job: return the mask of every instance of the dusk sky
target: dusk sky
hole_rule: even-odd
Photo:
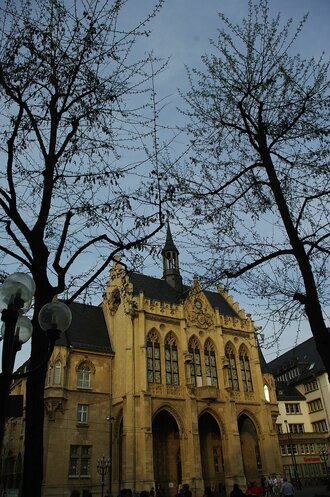
[[[187,87],[186,67],[201,67],[201,55],[210,52],[210,39],[216,39],[218,28],[222,27],[217,13],[221,11],[234,22],[238,22],[247,12],[248,0],[166,0],[164,6],[156,18],[150,23],[151,34],[147,39],[143,38],[139,43],[139,53],[154,51],[155,56],[166,58],[171,57],[166,71],[160,75],[156,82],[156,89],[158,96],[165,99],[166,107],[161,117],[169,126],[175,126],[183,123],[182,118],[176,108],[183,105],[178,93],[178,88],[184,91]],[[295,52],[300,52],[303,58],[319,57],[323,51],[329,58],[330,22],[330,0],[269,0],[271,12],[277,14],[280,10],[284,22],[289,17],[293,17],[297,22],[309,11],[309,17],[302,33],[295,46]],[[125,19],[134,24],[134,19],[140,19],[154,4],[154,0],[130,0],[125,8]],[[282,352],[293,346],[296,337],[293,329],[291,336],[283,337],[278,350]],[[305,340],[311,335],[307,324],[298,338],[298,342]],[[160,276],[161,262],[158,268],[148,267],[147,273]],[[178,142],[172,144],[172,156],[176,155],[176,145],[179,151],[182,145]],[[271,354],[265,351],[267,362],[275,357],[276,347]],[[26,358],[26,354],[22,353],[19,363]],[[246,308],[247,312],[253,313],[253,309]],[[244,306],[238,296],[237,300]],[[176,235],[174,228],[173,233],[175,239]]]

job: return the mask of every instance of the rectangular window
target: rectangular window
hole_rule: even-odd
[[[83,365],[79,367],[77,374],[77,388],[83,388],[88,389],[90,388],[90,384],[91,372],[88,366],[87,365]]]
[[[312,401],[308,402],[308,406],[309,410],[310,413],[318,411],[323,410],[323,407],[322,402],[320,398],[319,398]]]
[[[62,362],[58,361],[55,363],[54,370],[54,384],[56,385],[60,385],[61,383],[61,363]]]
[[[88,422],[88,410],[89,406],[85,404],[78,404],[77,409],[77,423],[83,423],[87,424]]]
[[[277,433],[281,434],[282,432],[283,434],[282,428],[282,424],[277,423],[276,425],[276,429]]]
[[[312,424],[313,430],[314,432],[318,432],[323,433],[328,431],[327,426],[326,420],[319,420],[321,421],[313,422]]]
[[[312,392],[313,391],[318,390],[318,383],[317,379],[315,379],[309,382],[304,384],[305,392],[306,393]]]
[[[289,427],[290,433],[301,433],[305,431],[304,428],[304,424],[302,423],[296,423],[294,424],[289,424]]]
[[[286,403],[285,405],[286,413],[289,414],[300,414],[301,412],[300,408],[300,404],[298,403]]]
[[[74,477],[86,477],[90,476],[90,466],[91,446],[85,445],[71,445],[70,448],[69,472],[69,476]]]

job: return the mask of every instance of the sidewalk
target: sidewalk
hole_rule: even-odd
[[[322,485],[312,486],[306,486],[299,490],[297,489],[296,488],[294,496],[297,497],[317,497],[315,496],[322,497],[320,496],[330,497],[330,491],[326,489],[326,484]]]

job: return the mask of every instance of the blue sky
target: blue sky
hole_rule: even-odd
[[[217,30],[221,25],[217,13],[221,11],[234,22],[238,22],[247,12],[248,0],[166,0],[164,5],[157,17],[153,19],[150,25],[151,35],[147,38],[142,38],[137,48],[140,54],[153,50],[155,55],[164,58],[170,57],[168,68],[158,78],[156,82],[156,89],[159,97],[165,98],[166,107],[161,117],[170,127],[182,123],[182,118],[177,109],[182,103],[178,93],[178,89],[184,90],[187,86],[187,81],[185,65],[191,68],[200,66],[200,59],[203,54],[208,52],[210,48],[209,40],[217,38]],[[297,22],[309,11],[309,18],[303,32],[296,44],[296,51],[300,52],[303,57],[308,58],[313,56],[318,57],[324,51],[329,57],[330,23],[330,0],[269,0],[271,12],[275,14],[280,11],[284,20],[292,16]],[[132,24],[152,7],[154,0],[129,0],[125,9],[124,21]],[[283,352],[288,348],[292,347],[297,337],[293,329],[292,334],[282,338],[279,349]],[[307,323],[298,337],[299,343],[310,336]],[[158,267],[148,267],[148,273],[161,276],[161,261]],[[172,155],[175,156],[181,145],[179,141],[172,144]],[[272,359],[277,351],[275,347],[271,355],[267,350],[266,355],[267,360]],[[27,352],[20,355],[19,363],[26,359]],[[240,301],[242,307],[253,314],[253,309],[248,308]],[[177,234],[173,231],[174,239]]]
[[[152,23],[152,32],[150,37],[143,41],[143,49],[147,52],[152,49],[157,56],[170,58],[168,69],[156,80],[156,88],[159,96],[166,98],[167,107],[161,117],[167,121],[169,125],[181,124],[182,118],[175,108],[184,105],[178,94],[178,87],[182,90],[188,87],[185,66],[191,67],[201,67],[201,56],[210,51],[209,39],[216,39],[218,30],[221,26],[218,12],[222,12],[234,23],[239,22],[247,12],[248,0],[166,0],[164,7]],[[300,36],[294,46],[294,53],[299,52],[303,58],[318,57],[323,53],[329,58],[330,38],[330,0],[269,0],[270,12],[275,16],[279,11],[284,22],[291,16],[294,21],[294,26],[308,13],[308,19]],[[311,336],[308,323],[304,321],[298,334],[296,325],[281,338],[279,344],[264,352],[267,361],[273,359],[278,351],[282,353],[293,346],[296,341],[300,343]],[[130,11],[133,16],[139,14],[141,5],[151,5],[151,0],[143,1],[130,5]],[[144,269],[151,274],[160,275],[160,267],[155,267],[154,262]],[[247,307],[240,297],[234,295],[242,306],[254,316],[253,309]],[[179,246],[181,259],[184,264],[185,258],[184,251]],[[180,139],[177,143],[177,150],[180,151]],[[173,237],[177,237],[173,226]],[[176,151],[173,143],[173,157]]]

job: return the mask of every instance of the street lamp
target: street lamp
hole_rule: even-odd
[[[104,455],[103,454],[102,458],[98,459],[97,464],[97,472],[100,474],[101,478],[101,497],[104,497],[104,492],[105,476],[107,473],[110,467],[110,459],[106,459]]]
[[[113,460],[112,453],[112,449],[113,429],[113,422],[115,418],[112,416],[108,416],[106,421],[109,421],[109,478],[108,482],[109,488],[109,497],[112,497],[112,458]],[[112,398],[109,400],[112,401]]]
[[[0,340],[3,340],[2,357],[2,371],[0,375],[0,455],[3,440],[5,421],[7,414],[10,387],[10,383],[13,378],[27,377],[42,367],[49,359],[53,351],[55,342],[59,337],[61,332],[66,330],[70,325],[72,317],[70,309],[64,304],[60,302],[52,302],[47,304],[40,310],[38,318],[40,327],[44,330],[49,341],[48,351],[46,355],[38,366],[31,370],[21,373],[13,373],[16,354],[21,348],[22,344],[26,342],[32,335],[32,324],[28,318],[23,315],[30,307],[35,290],[35,283],[30,275],[18,272],[7,277],[4,282],[0,287],[0,304],[1,318],[3,322],[0,334]]]
[[[284,420],[285,426],[286,424],[286,429],[288,436],[289,441],[291,448],[291,457],[294,470],[295,480],[295,482],[298,488],[301,488],[299,476],[297,470],[297,466],[294,451],[292,439],[292,435],[288,426],[288,424],[287,420]]]

